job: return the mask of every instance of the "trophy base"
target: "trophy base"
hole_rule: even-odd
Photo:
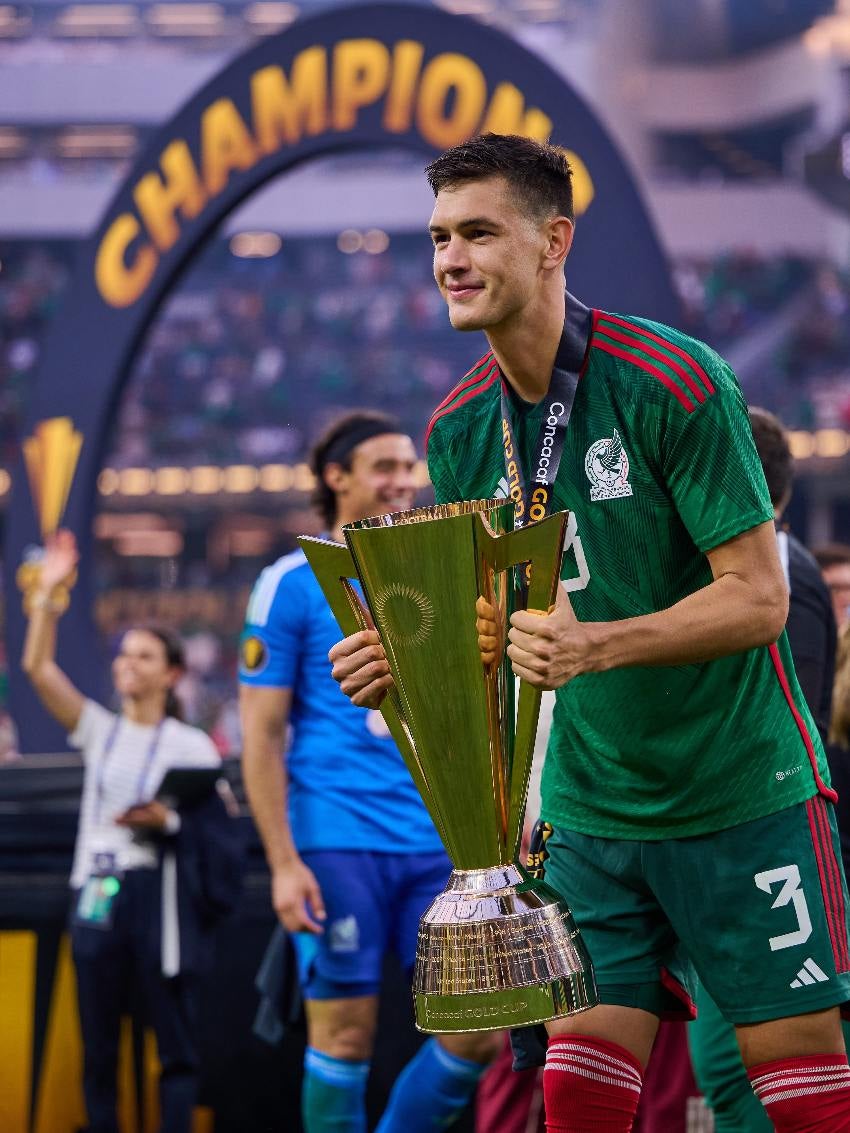
[[[428,1033],[484,1031],[533,1024],[568,1016],[597,1005],[598,999],[591,962],[569,910],[557,893],[515,864],[479,870],[454,870],[447,886],[421,918],[413,987],[416,1027]]]

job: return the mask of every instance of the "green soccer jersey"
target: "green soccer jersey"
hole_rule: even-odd
[[[554,507],[572,513],[562,574],[579,620],[611,621],[663,610],[712,581],[705,552],[774,517],[742,395],[731,369],[703,343],[652,321],[593,311],[591,336],[555,482]],[[832,797],[822,746],[799,687],[784,634],[778,643],[704,663],[669,667],[633,667],[582,675],[558,690],[542,783],[543,818],[582,833],[618,838],[655,839],[695,835],[733,826],[777,811],[822,791]],[[501,422],[501,375],[492,354],[487,354],[437,408],[428,429],[428,465],[438,502],[508,495]],[[533,452],[549,399],[530,407],[510,395],[510,412],[527,484],[533,479]]]

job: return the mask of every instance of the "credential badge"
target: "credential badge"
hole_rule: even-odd
[[[618,432],[615,428],[612,438],[600,438],[589,447],[585,459],[585,470],[591,484],[590,497],[591,501],[598,501],[633,496],[633,488],[628,481],[629,469],[629,461]]]

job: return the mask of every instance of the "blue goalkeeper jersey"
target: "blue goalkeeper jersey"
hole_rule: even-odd
[[[289,815],[294,840],[299,851],[345,849],[424,854],[441,850],[441,842],[403,760],[379,712],[355,707],[332,679],[328,651],[343,636],[301,549],[281,558],[262,572],[250,596],[240,651],[240,684],[290,689],[293,695],[290,716],[291,736],[286,756],[289,780]]]

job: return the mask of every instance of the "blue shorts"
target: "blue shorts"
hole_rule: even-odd
[[[420,916],[446,885],[452,866],[445,852],[425,854],[392,854],[363,851],[305,851],[301,857],[314,873],[321,889],[327,913],[323,935],[293,934],[302,989],[306,999],[331,999],[375,995],[380,989],[385,954],[394,952],[407,972],[413,969]]]

